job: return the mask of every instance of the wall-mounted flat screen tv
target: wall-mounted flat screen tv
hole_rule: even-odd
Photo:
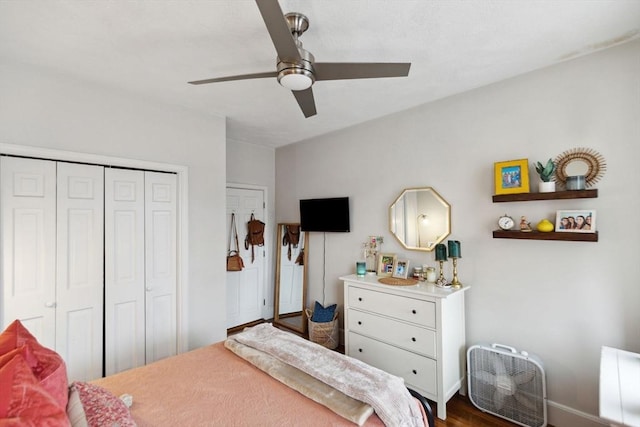
[[[339,197],[337,198],[308,199],[300,200],[300,210],[301,230],[312,232],[350,232],[349,197]]]

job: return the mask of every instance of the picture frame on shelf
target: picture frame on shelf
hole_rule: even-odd
[[[556,213],[556,218],[555,231],[558,232],[585,233],[596,233],[596,211],[592,209],[582,209],[580,210],[558,210]]]
[[[516,160],[503,161],[494,163],[495,189],[495,194],[509,194],[528,193],[530,192],[528,159],[518,159]]]
[[[409,270],[409,265],[410,261],[405,259],[396,259],[393,265],[393,269],[392,278],[407,279],[408,274]]]
[[[391,277],[393,273],[395,263],[397,259],[397,255],[393,253],[378,253],[377,271],[376,272],[378,276],[383,277]]]

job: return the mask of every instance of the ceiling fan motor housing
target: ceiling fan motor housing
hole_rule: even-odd
[[[312,86],[315,81],[315,72],[313,65],[315,59],[313,55],[302,47],[302,43],[298,38],[309,28],[309,23],[308,19],[305,15],[295,12],[284,15],[300,55],[300,60],[285,58],[277,58],[277,80],[282,86],[292,90],[304,90]]]
[[[292,90],[304,90],[311,86],[315,81],[315,71],[313,67],[314,58],[312,54],[298,46],[301,58],[301,60],[296,62],[288,61],[281,61],[279,57],[277,60],[277,69],[278,73],[277,77],[279,84]]]

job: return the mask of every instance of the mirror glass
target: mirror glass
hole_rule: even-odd
[[[390,207],[389,218],[391,232],[406,249],[422,251],[431,251],[450,234],[450,205],[431,187],[404,189]]]
[[[305,306],[307,282],[306,268],[308,255],[308,233],[300,231],[300,223],[279,223],[278,228],[277,251],[274,305],[274,318],[273,323],[304,334],[307,327],[307,319],[304,312]]]
[[[567,162],[564,166],[564,176],[571,176],[586,175],[589,171],[589,164],[585,160],[579,159],[574,159]]]

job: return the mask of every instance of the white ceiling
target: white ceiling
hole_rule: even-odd
[[[279,86],[275,78],[227,82],[198,86],[186,84],[192,80],[275,70],[275,50],[254,0],[114,0],[110,1],[0,0],[0,60],[33,64],[166,103],[227,117],[227,135],[230,139],[277,147],[323,134],[570,59],[640,37],[640,0],[279,0],[284,13],[295,11],[305,14],[310,20],[309,30],[300,38],[318,62],[412,62],[409,77],[397,78],[317,82],[313,87],[318,114],[305,120],[291,92]]]

